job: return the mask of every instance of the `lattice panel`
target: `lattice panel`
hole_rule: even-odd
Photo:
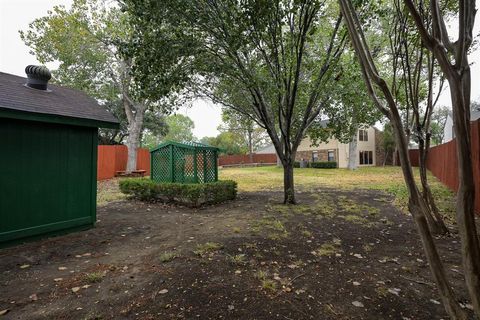
[[[171,169],[169,155],[169,148],[163,148],[158,150],[157,150],[151,154],[152,160],[151,174],[152,180],[159,182],[170,182],[172,178],[171,175]]]
[[[216,171],[217,163],[216,152],[212,150],[205,150],[206,155],[205,170],[205,177],[204,181],[207,182],[213,182],[217,180]]]

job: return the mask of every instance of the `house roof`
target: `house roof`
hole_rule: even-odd
[[[30,88],[25,86],[26,78],[0,72],[0,114],[9,115],[13,118],[19,117],[26,119],[30,115],[36,115],[35,119],[48,121],[54,118],[55,122],[62,123],[66,122],[75,124],[102,127],[118,127],[118,121],[114,116],[99,105],[96,100],[81,91],[50,84],[49,83],[48,90],[41,90]]]

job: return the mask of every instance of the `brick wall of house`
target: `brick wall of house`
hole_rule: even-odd
[[[303,159],[309,162],[311,162],[313,158],[313,151],[317,151],[318,153],[318,161],[320,162],[324,162],[328,161],[328,150],[322,149],[324,150],[317,150],[301,151],[297,151],[295,159],[296,161],[300,161]],[[338,150],[334,150],[334,161],[337,161],[338,157]]]

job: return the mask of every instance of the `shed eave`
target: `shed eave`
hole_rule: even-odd
[[[5,118],[34,121],[53,123],[70,125],[92,127],[102,128],[119,129],[119,123],[117,122],[105,121],[93,119],[70,117],[60,115],[52,114],[41,113],[22,111],[2,106],[0,106],[0,117]]]

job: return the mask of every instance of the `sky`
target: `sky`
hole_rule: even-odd
[[[20,38],[18,30],[28,30],[28,25],[35,19],[46,15],[47,11],[58,5],[71,6],[73,0],[0,0],[0,71],[25,77],[25,67],[30,64],[39,64],[34,55],[29,54],[29,49]],[[221,110],[219,106],[215,105],[209,101],[197,100],[192,103],[190,107],[182,107],[177,113],[183,114],[188,116],[194,121],[195,127],[193,131],[195,137],[199,139],[205,136],[215,136],[219,133],[217,128],[221,123]],[[47,64],[47,68],[54,69],[59,65],[54,63]]]
[[[39,64],[34,56],[29,53],[29,49],[19,37],[18,30],[27,30],[29,23],[35,19],[46,15],[48,10],[52,9],[56,5],[65,5],[67,8],[71,6],[72,0],[0,0],[0,71],[21,76],[25,76],[24,70],[27,65],[32,64]],[[195,123],[194,135],[199,139],[205,136],[216,136],[218,133],[217,127],[221,124],[221,108],[208,101],[203,100],[199,100],[192,103],[191,107],[186,107],[182,108],[177,112],[189,116]],[[471,63],[472,79],[472,101],[480,101],[480,49],[476,49],[469,57]],[[439,105],[450,106],[450,95],[447,87],[442,93],[439,101]],[[478,13],[474,30],[475,35],[480,35],[480,16]],[[456,25],[449,26],[451,36],[456,36]],[[53,69],[57,66],[53,63],[46,66]],[[480,7],[480,0],[476,0],[477,8]]]

